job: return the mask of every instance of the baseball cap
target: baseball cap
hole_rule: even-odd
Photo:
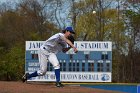
[[[67,27],[64,29],[70,32],[70,33],[75,34],[75,32],[74,32],[72,27]]]

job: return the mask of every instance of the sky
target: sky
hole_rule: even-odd
[[[0,0],[0,2],[8,2],[6,1],[10,2],[14,2],[19,0]]]
[[[0,0],[0,3],[7,3],[5,2],[13,3],[18,1],[20,0]]]

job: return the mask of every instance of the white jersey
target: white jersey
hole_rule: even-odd
[[[45,47],[46,50],[50,52],[55,53],[55,54],[61,51],[63,51],[61,50],[67,46],[67,43],[61,38],[65,36],[64,35],[63,33],[58,33],[54,35],[47,40],[45,42],[41,47]]]

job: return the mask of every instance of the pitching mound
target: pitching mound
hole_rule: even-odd
[[[117,92],[105,90],[98,89],[88,88],[78,86],[66,85],[64,86],[66,87],[60,88],[58,88],[53,85],[55,84],[39,83],[30,83],[14,82],[10,82],[0,81],[0,93],[125,93],[123,92]]]

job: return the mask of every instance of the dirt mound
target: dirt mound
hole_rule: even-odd
[[[58,88],[53,85],[55,84],[50,83],[52,84],[48,83],[30,83],[14,82],[10,82],[0,81],[0,93],[121,93],[123,92],[118,92],[103,90],[90,88],[80,87],[81,86],[64,85],[66,86],[62,88]]]

